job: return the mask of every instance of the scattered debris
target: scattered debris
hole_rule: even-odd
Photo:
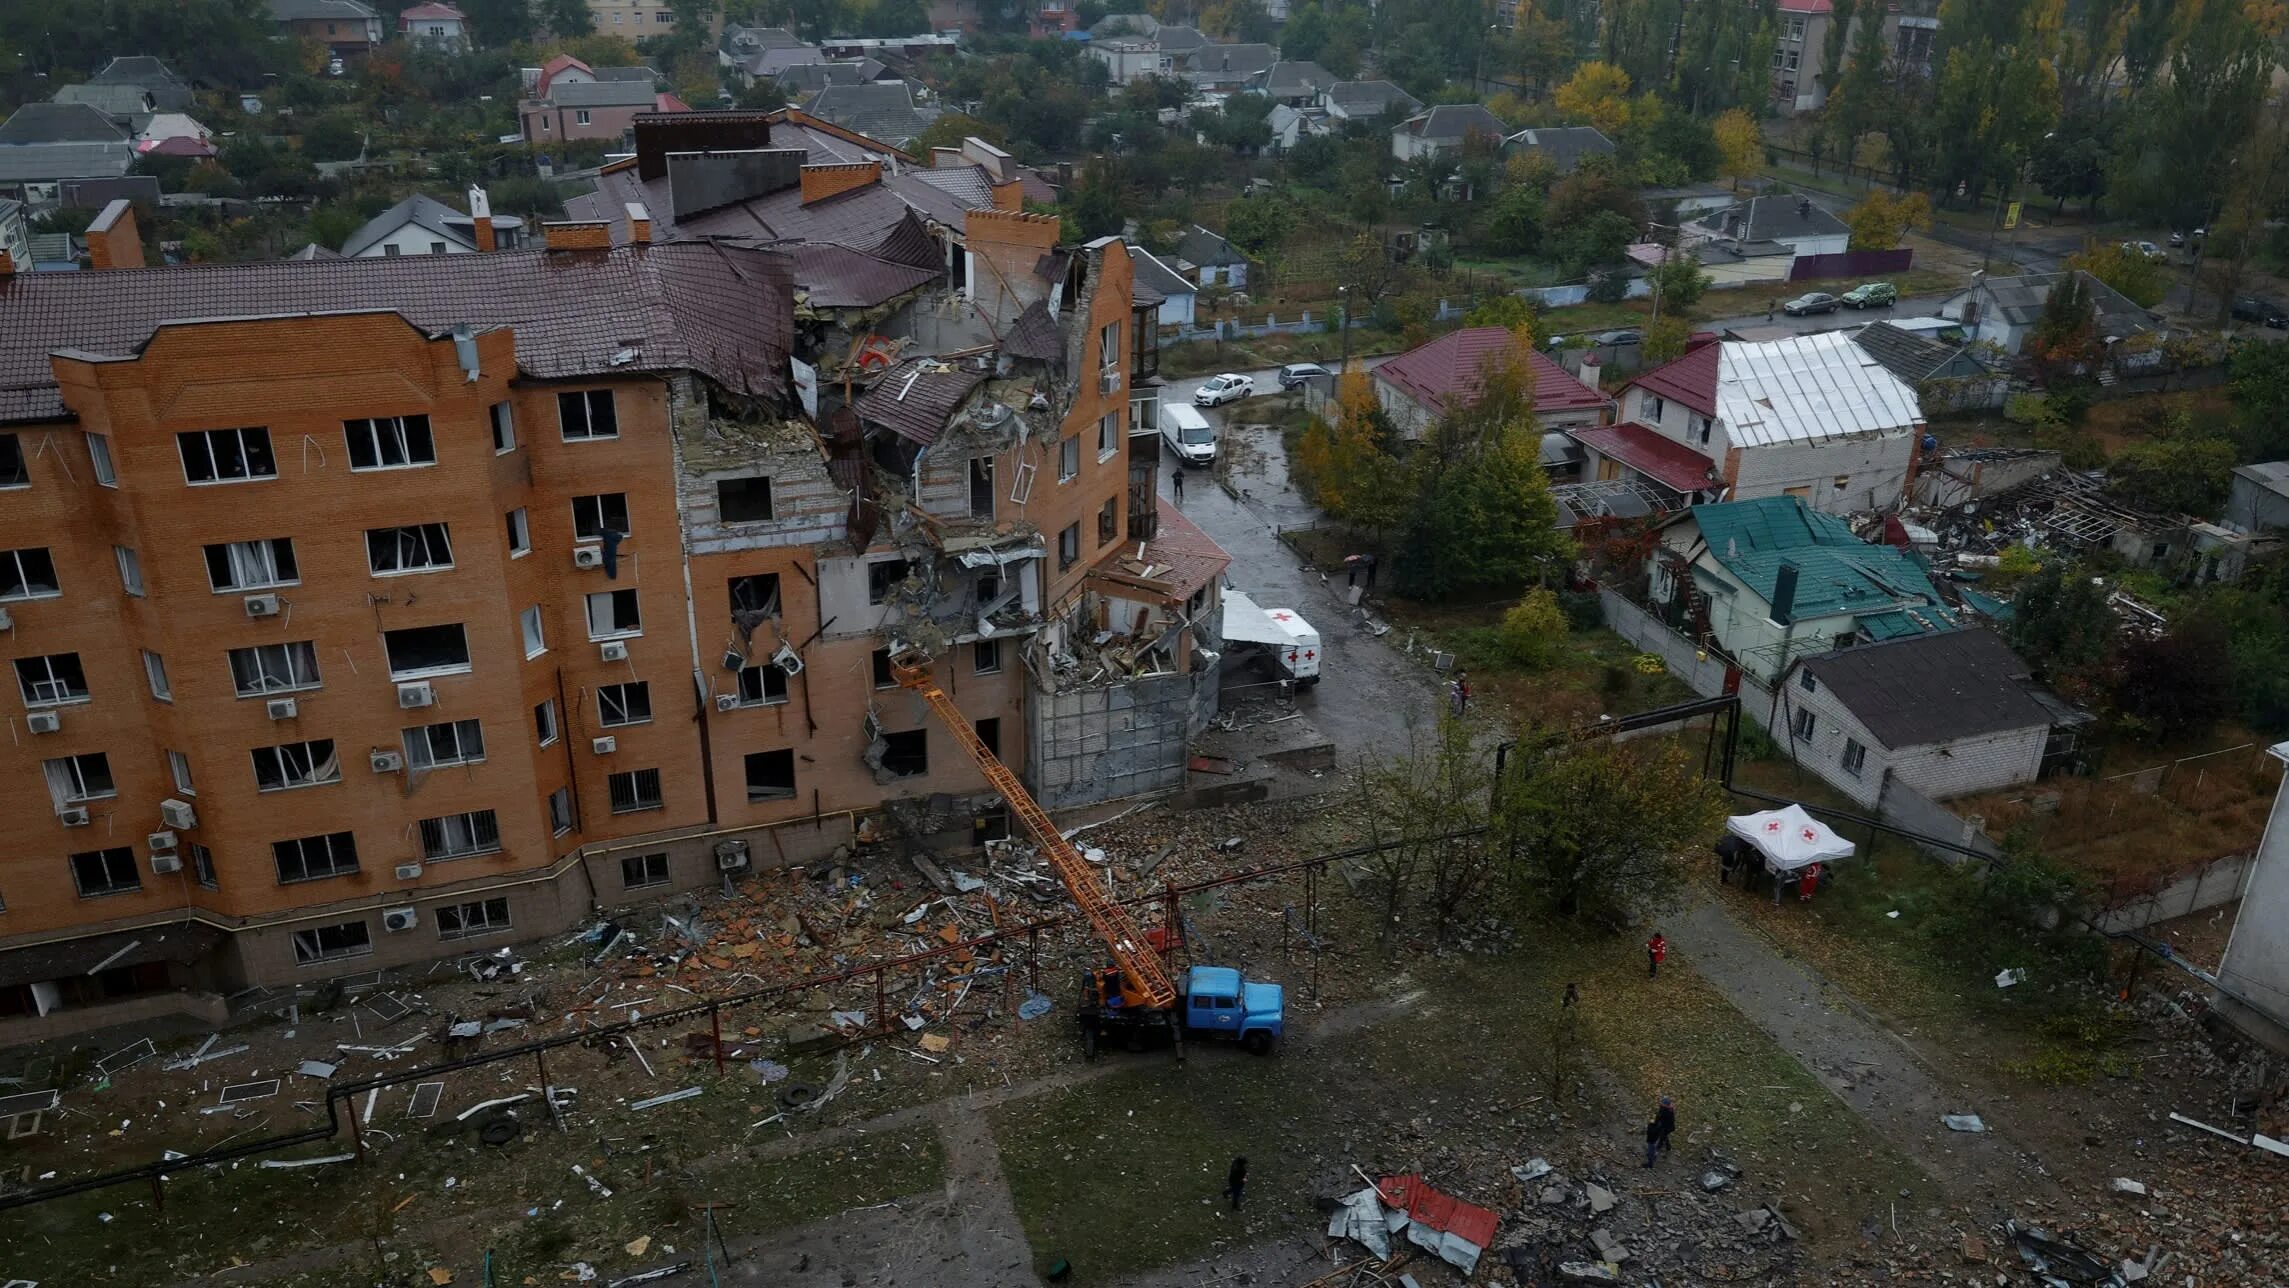
[[[1986,1132],[1986,1127],[1982,1119],[1977,1114],[1944,1114],[1941,1119],[1944,1125],[1950,1130],[1964,1133],[1979,1134]]]
[[[267,1080],[228,1085],[222,1088],[219,1104],[232,1105],[248,1100],[269,1098],[278,1094],[281,1086],[280,1079]]]
[[[703,1088],[694,1086],[677,1091],[632,1102],[627,1106],[631,1110],[645,1110],[666,1104],[697,1097],[702,1094]]]
[[[407,1116],[416,1119],[427,1119],[434,1115],[440,1103],[445,1084],[441,1081],[416,1083],[413,1095],[408,1107]]]
[[[316,1060],[305,1060],[299,1066],[297,1072],[302,1075],[322,1080],[331,1079],[338,1066],[334,1064]]]
[[[293,1169],[353,1161],[356,1156],[353,1152],[334,1155],[300,1159],[263,1159],[258,1166],[268,1169]]]
[[[2173,1111],[2169,1116],[2172,1121],[2189,1126],[2238,1144],[2246,1145],[2250,1143],[2247,1138]]]
[[[2148,1195],[2148,1189],[2144,1184],[2128,1177],[2115,1177],[2109,1185],[2113,1193],[2142,1197]]]
[[[2008,968],[1998,973],[1995,978],[1996,988],[2008,988],[2025,982],[2028,976],[2027,971],[2023,968]]]
[[[2055,1238],[2036,1228],[2007,1220],[2003,1231],[2015,1244],[2024,1263],[2048,1284],[2067,1285],[2098,1285],[2102,1288],[2122,1288],[2126,1281],[2103,1260],[2062,1238]]]

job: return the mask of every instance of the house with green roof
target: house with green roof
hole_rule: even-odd
[[[1902,549],[1862,541],[1842,518],[1816,511],[1797,496],[1694,506],[1664,524],[1648,569],[1650,603],[1669,625],[1694,639],[1712,642],[1739,662],[1746,674],[1766,685],[1785,672],[1791,660],[1836,648],[1958,629],[1962,625],[1940,597],[1920,563]]]

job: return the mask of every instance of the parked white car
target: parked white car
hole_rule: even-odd
[[[1231,373],[1224,373],[1213,377],[1197,388],[1192,400],[1198,406],[1214,406],[1248,397],[1254,392],[1253,380],[1249,376]]]

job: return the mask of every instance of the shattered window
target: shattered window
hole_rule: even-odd
[[[1061,531],[1059,537],[1059,563],[1060,571],[1068,569],[1078,561],[1080,548],[1080,525],[1077,521]]]
[[[665,852],[624,857],[621,861],[623,888],[628,890],[665,885],[670,882],[669,857]]]
[[[728,584],[730,604],[735,617],[753,614],[766,617],[779,615],[780,610],[778,574],[757,574],[730,578]]]
[[[977,737],[986,750],[998,758],[1000,754],[999,731],[999,717],[988,717],[977,720],[974,726]]]
[[[794,752],[790,749],[749,753],[744,759],[748,801],[753,802],[794,797],[796,791]]]
[[[648,691],[648,682],[637,681],[602,686],[597,690],[599,723],[605,727],[616,727],[648,722],[652,717]]]
[[[1106,501],[1098,516],[1098,526],[1099,542],[1101,546],[1108,544],[1115,540],[1118,530],[1118,498],[1111,498]]]
[[[576,540],[591,541],[600,540],[607,529],[626,535],[631,532],[625,493],[612,493],[573,497],[572,504]]]
[[[1002,670],[1001,643],[997,638],[977,641],[973,646],[973,664],[975,673],[980,675],[997,674]]]
[[[384,632],[385,650],[393,680],[470,670],[470,656],[462,625],[455,624],[394,630]]]
[[[743,667],[738,674],[738,701],[744,705],[775,705],[788,701],[787,673],[777,665],[766,664],[759,666]]]
[[[880,648],[872,652],[872,671],[874,688],[881,689],[896,687],[896,681],[891,669],[891,656],[889,648]]]
[[[1080,439],[1078,435],[1065,438],[1060,445],[1059,480],[1062,483],[1077,477],[1080,467]]]
[[[911,565],[907,560],[891,560],[869,564],[869,603],[874,606],[884,603],[895,587],[910,575]]]
[[[912,777],[926,775],[928,771],[927,731],[922,729],[884,734],[885,749],[882,760],[883,771],[895,777]]]
[[[372,951],[368,924],[360,920],[293,932],[293,943],[297,964],[310,964],[339,958],[363,955]]]
[[[723,522],[765,522],[774,518],[772,484],[768,476],[719,480],[717,484],[719,515]]]
[[[509,929],[511,925],[507,899],[497,897],[458,905],[450,904],[438,906],[436,910],[440,939],[454,939]]]

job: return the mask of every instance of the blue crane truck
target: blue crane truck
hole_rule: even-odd
[[[1117,1043],[1132,1051],[1164,1038],[1176,1045],[1180,1060],[1186,1039],[1235,1041],[1252,1054],[1269,1055],[1284,1030],[1284,988],[1276,983],[1246,981],[1236,968],[1203,965],[1190,967],[1183,975],[1175,1007],[1164,1010],[1126,1003],[1122,973],[1116,968],[1085,973],[1079,1016],[1086,1058],[1094,1060],[1101,1046]]]

